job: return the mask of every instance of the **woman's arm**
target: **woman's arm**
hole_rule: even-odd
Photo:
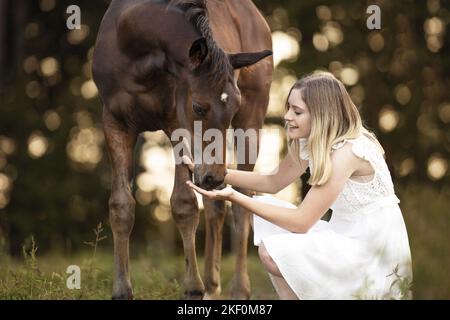
[[[298,208],[294,209],[284,208],[260,202],[240,193],[236,192],[231,195],[229,200],[236,203],[263,218],[283,228],[292,232],[305,233],[324,215],[342,191],[346,182],[357,167],[360,161],[354,154],[351,149],[351,144],[348,144],[342,148],[335,151],[332,155],[332,174],[330,178],[324,185],[312,187]]]
[[[299,207],[295,209],[285,208],[260,202],[230,188],[226,188],[221,190],[206,191],[194,185],[189,181],[188,183],[191,188],[212,199],[219,200],[229,200],[243,207],[253,213],[289,231],[299,233],[306,233],[327,211],[341,192],[346,182],[355,170],[360,160],[355,156],[351,150],[351,145],[348,144],[342,148],[335,151],[332,155],[332,174],[329,180],[326,184],[319,186],[313,186]]]
[[[273,194],[278,192],[283,189],[304,173],[308,165],[308,161],[301,159],[299,163],[292,154],[291,149],[285,158],[281,162],[278,167],[274,170],[272,174],[265,175],[247,171],[228,169],[225,177],[224,182],[233,186],[251,190],[258,192],[271,193]],[[191,159],[192,158],[189,145],[186,140],[182,140],[186,144],[187,154],[182,156],[183,161],[189,168],[192,173],[194,170],[194,165]]]
[[[250,172],[238,170],[227,169],[227,173],[224,182],[233,186],[265,193],[276,193],[283,189],[304,173],[308,164],[304,159],[299,164],[294,158],[290,152],[289,152],[285,159],[280,163],[273,173],[266,175]]]

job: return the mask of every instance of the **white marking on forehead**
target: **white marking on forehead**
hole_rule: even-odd
[[[225,93],[225,92],[221,94],[221,101],[225,103],[228,101],[228,97],[229,97],[227,93]]]

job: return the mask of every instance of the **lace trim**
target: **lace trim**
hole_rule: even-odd
[[[363,137],[363,134],[359,137],[354,139],[347,139],[345,140],[332,145],[332,152],[335,150],[339,149],[343,146],[344,146],[347,141],[353,143],[353,148],[352,149],[355,154],[360,158],[364,158],[364,150],[357,149],[359,145],[354,143],[353,142]],[[309,153],[307,147],[307,138],[301,138],[299,139],[300,151],[299,149],[300,154],[300,158],[304,160],[309,160]]]
[[[351,179],[351,176],[348,180],[349,182],[354,183],[358,185],[369,185],[375,182],[379,171],[376,164],[375,163],[372,159],[372,158],[368,156],[363,144],[360,140],[358,140],[363,138],[363,136],[357,137],[359,138],[345,140],[334,145],[332,147],[333,150],[336,150],[340,148],[345,145],[346,141],[352,144],[352,150],[355,155],[360,158],[369,162],[374,172],[371,180],[364,182],[354,181],[356,180]]]
[[[391,181],[390,174],[386,172],[387,168],[384,164],[384,159],[381,154],[378,154],[378,151],[375,151],[375,146],[367,140],[370,139],[363,134],[354,139],[347,139],[337,143],[332,146],[332,151],[342,148],[346,142],[352,143],[352,151],[356,156],[369,162],[374,172],[372,178],[368,181],[358,181],[351,178],[347,179],[349,184],[355,187],[370,187],[375,190],[377,190],[377,194],[388,194],[390,189],[394,189]],[[304,160],[308,160],[310,169],[312,169],[312,163],[307,148],[307,139],[304,138],[299,139],[300,149],[300,158]]]

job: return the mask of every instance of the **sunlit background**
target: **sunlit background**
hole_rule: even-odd
[[[269,106],[256,171],[266,173],[271,172],[286,151],[286,141],[282,121],[285,101],[290,88],[298,77],[317,70],[328,70],[345,84],[353,100],[358,106],[367,126],[377,134],[387,153],[386,159],[391,171],[410,235],[416,279],[415,296],[421,298],[450,298],[450,280],[446,266],[450,266],[449,211],[450,204],[449,157],[450,150],[449,35],[450,7],[448,1],[369,1],[380,6],[382,13],[382,30],[366,29],[366,8],[369,2],[337,1],[260,0],[254,1],[266,17],[272,31],[275,68]],[[102,221],[108,226],[107,202],[110,188],[110,169],[100,122],[101,108],[97,89],[91,77],[92,56],[97,30],[108,1],[3,1],[9,5],[0,6],[0,42],[0,82],[0,250],[16,256],[24,239],[34,233],[42,251],[58,250],[67,253],[80,249],[96,223]],[[174,159],[168,138],[161,132],[145,132],[140,136],[136,150],[135,195],[138,204],[132,243],[136,246],[163,246],[179,252],[182,246],[171,216],[169,201],[173,185]],[[68,31],[65,27],[65,7],[76,2],[82,9],[82,26],[80,30]],[[298,204],[301,200],[301,179],[275,196]],[[232,232],[225,228],[224,251],[229,250]],[[201,253],[204,229],[201,221],[198,240]],[[229,216],[226,225],[233,225]]]

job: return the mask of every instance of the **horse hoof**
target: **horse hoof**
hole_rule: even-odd
[[[232,300],[249,300],[250,298],[250,290],[232,290],[231,297]]]
[[[205,293],[204,298],[203,296],[203,300],[221,300],[222,298],[220,293]]]
[[[250,298],[250,294],[240,293],[238,294],[236,294],[232,296],[232,300],[249,300]]]
[[[132,289],[126,289],[128,290],[113,292],[112,296],[112,300],[132,300],[133,298],[133,293]]]
[[[245,276],[240,278],[234,279],[234,280],[231,291],[231,299],[234,300],[249,300],[250,298],[251,293],[250,284],[248,276]]]
[[[192,290],[188,291],[185,291],[184,295],[186,300],[202,300],[204,296],[204,292],[199,290]]]
[[[133,295],[123,294],[119,294],[117,295],[112,295],[112,300],[131,300],[133,299]]]

